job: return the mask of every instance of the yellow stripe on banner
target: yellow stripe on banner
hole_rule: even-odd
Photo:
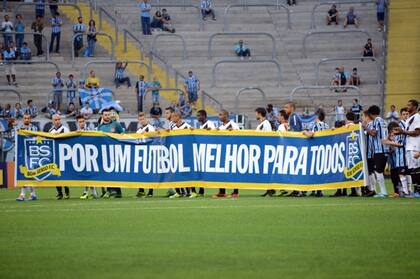
[[[104,137],[109,137],[117,139],[144,139],[154,137],[180,136],[189,135],[200,135],[223,136],[258,136],[265,137],[280,136],[294,138],[308,138],[300,132],[272,132],[249,130],[237,130],[233,131],[221,130],[186,129],[185,129],[181,130],[175,130],[171,131],[163,130],[141,134],[134,133],[128,134],[123,134],[107,133],[99,131],[81,131],[58,134],[52,134],[44,132],[36,132],[25,130],[19,130],[17,134],[27,136],[40,136],[46,138],[65,138],[79,136]],[[357,131],[359,130],[359,125],[350,125],[339,128],[330,130],[319,131],[313,137],[321,137],[337,135]]]
[[[140,186],[146,188],[153,188],[158,189],[163,188],[186,187],[192,187],[192,186],[208,188],[228,188],[232,189],[236,188],[241,189],[259,190],[270,189],[297,190],[311,191],[312,190],[328,190],[340,188],[347,188],[364,186],[364,181],[362,180],[341,182],[312,185],[265,183],[243,183],[221,182],[186,181],[180,182],[161,182],[157,183],[151,182],[122,182],[75,180],[40,181],[29,181],[17,180],[17,187],[29,186],[36,187],[51,187],[60,186],[83,187],[110,187],[133,188],[139,188]]]

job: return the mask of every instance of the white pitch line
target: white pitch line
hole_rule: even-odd
[[[306,207],[337,207],[360,206],[413,206],[411,205],[419,206],[419,203],[383,203],[346,203],[324,204],[298,204],[276,205],[243,205],[221,206],[180,206],[158,207],[124,207],[114,208],[110,207],[88,208],[79,207],[77,208],[52,208],[47,206],[43,206],[45,209],[38,207],[34,209],[5,209],[0,211],[0,213],[25,212],[35,212],[33,213],[51,211],[58,212],[74,212],[97,211],[119,211],[132,210],[139,211],[143,210],[145,211],[150,210],[154,211],[171,210],[186,210],[193,209],[191,210],[210,209],[222,209],[265,208],[271,208]]]

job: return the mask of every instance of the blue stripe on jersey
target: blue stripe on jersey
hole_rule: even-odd
[[[386,139],[388,138],[387,126],[384,120],[380,117],[376,117],[374,121],[373,122],[373,129],[377,132],[376,136],[373,137],[373,141],[374,151],[375,154],[386,153],[388,152],[388,146],[381,143],[381,140]]]
[[[370,159],[374,157],[373,137],[366,133],[366,141],[367,153],[367,157]],[[367,126],[368,129],[373,129],[373,122],[369,122]]]

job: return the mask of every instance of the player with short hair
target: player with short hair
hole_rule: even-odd
[[[49,133],[54,134],[58,134],[70,132],[68,128],[62,125],[61,120],[61,116],[58,114],[53,114],[52,117],[53,126],[49,131]],[[63,198],[63,193],[62,191],[63,187],[59,186],[56,187],[57,193],[57,200],[62,200]],[[70,197],[70,191],[68,186],[64,187],[65,194],[64,195],[64,199],[69,199]]]
[[[229,119],[229,112],[226,110],[222,109],[219,113],[219,120],[221,123],[219,127],[218,126],[218,130],[239,130],[239,126],[233,121]],[[226,189],[224,188],[220,188],[218,193],[212,196],[215,198],[220,198],[229,197],[226,193]],[[230,197],[235,198],[239,197],[239,191],[238,189],[234,189],[232,193],[231,192]]]
[[[138,115],[139,128],[136,133],[138,134],[142,134],[156,131],[155,127],[151,125],[146,117],[144,112],[140,112]],[[153,191],[152,187],[148,192],[146,197],[145,193],[144,188],[139,188],[137,193],[136,196],[137,198],[152,197],[153,195]]]
[[[380,192],[373,197],[380,198],[384,198],[388,196],[385,184],[384,174],[385,167],[387,162],[387,158],[389,150],[388,146],[382,143],[382,140],[387,139],[388,133],[387,126],[385,122],[380,116],[380,108],[375,105],[368,107],[368,113],[371,119],[373,119],[373,124],[372,128],[364,127],[366,131],[373,139],[374,156],[375,172],[377,182],[380,188]]]
[[[374,156],[373,137],[366,132],[366,130],[364,131],[366,139],[365,140],[366,144],[367,166],[369,178],[369,185],[365,188],[363,193],[362,195],[366,197],[371,197],[375,195],[376,195],[375,187],[376,183],[376,178],[374,170],[375,169]],[[367,110],[366,110],[363,113],[362,127],[367,127],[367,129],[373,129],[373,121],[370,116]]]
[[[38,131],[38,128],[34,125],[33,125],[31,121],[32,121],[31,115],[28,113],[24,113],[23,116],[22,124],[18,127],[18,129],[30,131]],[[28,200],[29,200],[33,201],[38,199],[37,198],[34,187],[22,187],[21,190],[20,194],[16,199],[16,201],[25,201],[25,193],[28,189],[30,191],[30,195]]]

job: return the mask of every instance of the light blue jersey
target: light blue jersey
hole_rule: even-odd
[[[374,152],[375,154],[388,153],[389,150],[387,145],[383,145],[381,141],[388,138],[388,132],[386,122],[379,116],[374,119],[373,124],[373,129],[377,132],[376,136],[373,137],[373,142]]]

